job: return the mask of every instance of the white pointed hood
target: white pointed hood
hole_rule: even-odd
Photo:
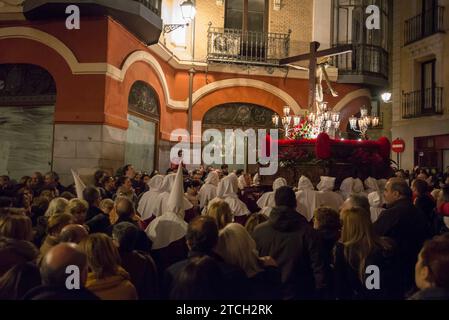
[[[299,180],[298,183],[298,190],[314,190],[314,187],[312,183],[309,178],[308,178],[303,175],[302,175]]]
[[[237,193],[238,189],[238,181],[236,184],[237,178],[236,176],[231,174],[225,177],[219,182],[217,190],[217,197],[223,198],[230,195],[234,195]]]
[[[268,216],[271,211],[272,210],[270,209],[275,207],[275,199],[274,195],[276,190],[283,186],[287,186],[287,182],[286,179],[282,178],[277,178],[273,183],[272,188],[273,186],[273,191],[264,193],[258,200],[257,203],[258,207],[262,209],[262,213]]]
[[[176,174],[175,177],[168,201],[168,207],[167,205],[168,210],[172,212],[177,214],[183,218],[184,216],[184,195],[183,178],[183,174],[182,165],[180,165]]]
[[[217,172],[215,171],[210,171],[206,179],[205,180],[205,184],[211,184],[215,186],[218,186],[219,180],[219,176]]]
[[[335,184],[336,177],[321,176],[319,184],[317,185],[317,189],[320,191],[333,191]]]
[[[363,192],[364,191],[363,184],[361,180],[357,178],[355,179],[351,177],[347,177],[349,178],[344,179],[342,183],[341,184],[340,189],[342,196],[346,199],[352,194],[358,194]]]
[[[168,210],[151,222],[145,232],[152,242],[152,249],[155,250],[167,247],[173,242],[182,239],[186,234],[188,225],[184,220],[184,202],[183,177],[182,166],[180,165],[176,174],[172,189],[168,198],[167,205]]]
[[[160,191],[162,192],[166,192],[170,193],[174,183],[176,177],[176,173],[170,173],[164,177],[163,181],[160,187]]]
[[[157,215],[158,209],[158,197],[160,194],[160,188],[163,182],[164,176],[160,175],[155,175],[157,176],[152,177],[148,184],[150,188],[150,190],[144,193],[141,198],[139,202],[137,210],[141,216],[142,220],[146,220],[150,218],[154,215]]]
[[[367,193],[369,194],[372,192],[379,191],[379,187],[376,179],[372,177],[368,177],[364,182],[365,188]]]

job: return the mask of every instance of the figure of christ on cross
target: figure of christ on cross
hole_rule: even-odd
[[[296,62],[308,60],[309,62],[309,93],[308,108],[312,108],[315,104],[316,99],[317,79],[317,69],[319,66],[322,77],[323,74],[329,86],[330,83],[326,73],[323,65],[318,65],[317,58],[329,58],[333,56],[344,54],[350,52],[352,52],[353,48],[351,44],[338,46],[329,49],[318,51],[320,43],[315,41],[310,43],[310,52],[303,54],[286,58],[280,60],[280,65],[288,65]],[[331,91],[334,90],[330,87]]]

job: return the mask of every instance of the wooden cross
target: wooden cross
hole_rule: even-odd
[[[351,44],[338,46],[329,49],[318,51],[320,43],[315,41],[310,43],[310,52],[308,53],[290,57],[286,58],[280,60],[280,65],[287,65],[296,62],[302,61],[309,60],[309,108],[313,106],[315,102],[316,88],[316,79],[317,59],[324,57],[330,57],[346,53],[351,52],[353,48]]]

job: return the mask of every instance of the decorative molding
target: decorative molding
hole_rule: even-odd
[[[253,104],[241,103],[228,103],[216,106],[206,112],[202,122],[204,127],[227,127],[231,126],[244,127],[252,127],[250,128],[259,127],[268,128],[272,127],[272,117],[275,112],[265,107]]]
[[[333,108],[333,111],[340,111],[345,108],[347,104],[356,99],[362,97],[366,97],[370,99],[371,99],[371,94],[369,90],[367,89],[360,89],[349,93],[345,95],[345,97],[338,102]]]
[[[123,64],[121,69],[107,63],[83,63],[79,62],[72,50],[61,41],[55,37],[47,33],[34,28],[24,27],[9,27],[0,29],[0,39],[19,38],[31,40],[39,42],[53,49],[64,58],[68,65],[74,75],[93,74],[100,74],[108,76],[122,83],[129,68],[136,62],[140,61],[146,63],[151,66],[157,75],[162,85],[167,106],[173,109],[184,110],[188,110],[188,99],[183,101],[171,100],[165,73],[157,59],[151,54],[145,51],[137,51],[128,56]],[[291,107],[296,114],[302,113],[301,108],[297,102],[286,92],[272,85],[262,81],[243,78],[235,78],[214,82],[202,87],[193,93],[193,104],[206,95],[222,88],[237,87],[251,87],[260,89],[268,92],[278,97]]]
[[[407,45],[404,47],[411,55],[413,59],[418,59],[433,53],[437,55],[442,52],[444,48],[444,44],[445,34],[441,33],[438,33],[423,39]]]

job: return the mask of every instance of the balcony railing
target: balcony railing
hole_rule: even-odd
[[[146,7],[148,8],[155,13],[160,17],[161,15],[161,8],[162,0],[132,0],[142,4]]]
[[[406,45],[424,38],[439,32],[444,32],[444,13],[445,7],[439,6],[435,8],[427,11],[411,18],[405,21],[404,32],[404,40]]]
[[[422,117],[426,116],[439,115],[443,114],[443,88],[437,87],[403,94],[402,109],[402,118],[406,119]]]
[[[382,47],[364,44],[353,44],[353,51],[348,53],[332,57],[332,65],[338,68],[340,75],[368,75],[380,77],[387,79],[389,74],[388,72],[389,58],[388,52],[384,49]]]
[[[220,62],[237,63],[259,65],[268,65],[275,66],[279,65],[279,60],[289,56],[290,38],[291,30],[288,34],[255,32],[236,29],[209,27],[208,34],[208,39],[207,60],[213,62]]]

